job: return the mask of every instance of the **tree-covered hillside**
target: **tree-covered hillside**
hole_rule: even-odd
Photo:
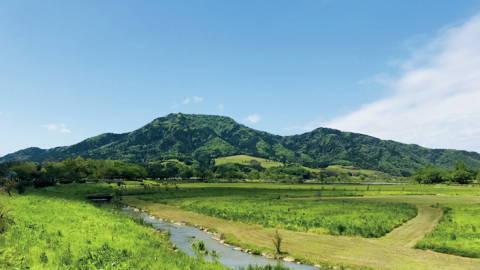
[[[39,161],[52,157],[60,160],[80,156],[84,158],[121,160],[130,163],[137,163],[166,160],[174,158],[181,160],[191,158],[207,163],[214,158],[241,154],[259,157],[286,163],[295,163],[314,168],[325,167],[331,164],[351,165],[362,168],[382,171],[396,175],[408,175],[429,164],[435,164],[437,167],[451,169],[456,161],[461,161],[473,168],[480,168],[480,153],[454,150],[432,149],[390,141],[381,140],[370,136],[320,127],[312,132],[291,136],[279,136],[249,128],[228,117],[209,115],[170,114],[155,120],[141,128],[132,132],[123,134],[113,134],[109,133],[90,138],[75,145],[49,149],[29,148],[1,157],[0,161],[13,160]]]

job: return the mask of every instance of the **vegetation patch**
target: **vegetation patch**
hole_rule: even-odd
[[[344,201],[339,202],[327,201],[279,200],[269,200],[261,197],[256,199],[244,200],[227,200],[216,198],[194,202],[181,206],[182,210],[191,211],[223,219],[262,225],[264,227],[282,227],[288,230],[299,231],[316,231],[320,228],[326,229],[330,235],[339,235],[358,236],[370,238],[380,237],[384,235],[417,215],[418,210],[415,205],[405,204],[350,202]]]
[[[440,219],[439,223],[433,231],[415,245],[415,247],[419,249],[432,250],[438,252],[473,258],[480,258],[480,204],[447,204],[444,212],[444,216]]]
[[[5,233],[0,234],[0,269],[7,269],[142,269],[227,269],[220,264],[207,262],[193,258],[182,252],[178,252],[168,249],[169,241],[163,234],[153,234],[151,229],[143,228],[127,216],[98,208],[88,202],[79,200],[70,200],[32,194],[28,195],[8,197],[0,196],[0,203],[8,206],[11,211],[6,215],[10,221],[8,229]]]

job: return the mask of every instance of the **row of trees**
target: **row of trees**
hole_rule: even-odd
[[[8,187],[8,192],[12,185],[17,187],[20,194],[24,190],[26,186],[43,187],[53,185],[58,182],[86,181],[88,179],[117,179],[134,180],[147,177],[147,171],[141,166],[136,164],[124,163],[120,161],[83,159],[79,157],[75,159],[69,159],[59,162],[49,159],[39,163],[13,161],[0,164],[0,185]]]
[[[453,170],[448,170],[437,168],[433,165],[427,166],[423,169],[416,172],[411,176],[411,179],[418,183],[423,184],[445,183],[449,183],[454,182],[461,184],[467,184],[473,180],[480,180],[480,170],[477,170],[469,168],[462,162],[456,162]]]

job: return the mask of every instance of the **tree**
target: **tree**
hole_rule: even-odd
[[[321,172],[320,171],[317,175],[318,182],[319,181],[323,183],[327,177],[327,175],[325,173]]]
[[[202,172],[200,171],[195,170],[193,173],[194,176],[198,179],[203,179],[204,176]]]
[[[459,183],[464,184],[468,183],[468,179],[469,180],[472,178],[471,175],[469,168],[465,165],[463,161],[461,162],[456,162],[454,166],[454,168],[452,172],[452,180]]]
[[[281,254],[281,249],[280,251],[281,246],[282,238],[279,233],[278,230],[275,230],[275,232],[274,239],[272,240],[274,244],[277,254]]]
[[[180,175],[183,179],[188,179],[194,175],[193,172],[193,170],[187,167]]]
[[[210,169],[207,169],[203,174],[204,178],[208,180],[211,179],[213,179],[215,177],[213,173]]]
[[[456,182],[463,184],[467,184],[470,179],[470,175],[469,172],[462,170],[455,170],[453,171],[452,172],[452,179],[455,183]]]
[[[11,196],[11,190],[16,186],[16,182],[6,177],[0,177],[0,185],[4,186],[5,191]]]
[[[19,165],[11,167],[10,170],[11,171],[15,172],[20,180],[27,181],[33,180],[37,175],[36,173],[37,171],[37,166],[32,162],[26,162],[26,163]]]
[[[258,179],[259,177],[259,172],[257,170],[253,169],[248,175],[248,178],[251,180]]]

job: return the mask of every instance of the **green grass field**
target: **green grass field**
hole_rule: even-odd
[[[175,252],[168,248],[168,239],[163,238],[162,234],[154,234],[152,229],[141,227],[125,215],[115,213],[101,209],[86,201],[44,196],[34,193],[26,195],[0,196],[1,208],[10,210],[7,216],[7,230],[0,237],[1,257],[0,268],[5,269],[154,269],[226,269],[222,265],[197,260],[181,252]]]
[[[234,155],[236,156],[231,156],[219,158],[215,159],[215,164],[218,165],[229,163],[236,163],[245,165],[249,165],[251,160],[255,160],[259,162],[263,168],[268,168],[276,166],[283,166],[283,164],[279,162],[268,160],[261,158],[245,155]],[[364,169],[358,169],[352,166],[330,165],[325,170],[338,171],[340,175],[342,173],[350,173],[354,174],[359,173],[364,174],[369,176],[374,175],[386,175],[385,173],[377,171]],[[301,167],[312,172],[318,173],[321,170],[305,167],[303,166]]]
[[[70,184],[36,190],[28,189],[26,194],[19,195],[14,192],[12,198],[5,193],[0,194],[0,213],[8,212],[0,221],[0,229],[5,228],[0,234],[0,269],[229,269],[219,263],[215,262],[208,262],[192,257],[181,251],[175,253],[168,237],[164,234],[154,233],[152,228],[143,222],[139,222],[128,217],[92,203],[85,199],[84,195],[95,193],[110,193],[113,189],[113,185],[103,184]],[[267,265],[263,267],[248,266],[248,269],[256,270],[271,269],[286,270],[287,268]]]
[[[369,176],[374,175],[386,175],[385,173],[377,171],[364,169],[357,169],[353,166],[333,165],[331,165],[327,167],[326,170],[335,170],[339,172],[340,174],[343,173],[354,173],[352,174],[358,173],[365,174]]]
[[[438,252],[474,258],[480,258],[480,204],[446,204],[441,207],[445,207],[444,216],[440,219],[439,223],[432,232],[416,244],[415,248],[432,250]]]
[[[417,209],[414,205],[406,204],[389,204],[337,201],[327,201],[281,200],[279,195],[276,200],[271,197],[259,196],[255,198],[235,200],[224,197],[210,198],[183,205],[181,209],[233,221],[238,221],[255,224],[259,224],[266,228],[271,227],[284,228],[289,230],[322,233],[328,233],[332,235],[360,236],[369,238],[380,237],[384,235],[417,215]]]
[[[480,188],[472,186],[421,185],[357,185],[353,186],[333,185],[289,185],[258,183],[185,183],[176,180],[177,188],[169,186],[167,191],[165,186],[139,186],[137,182],[131,182],[124,191],[124,200],[146,209],[153,210],[156,215],[166,218],[201,224],[225,232],[231,241],[240,245],[271,248],[271,235],[274,225],[285,238],[285,250],[305,262],[313,264],[329,262],[360,265],[383,269],[475,269],[477,260],[458,257],[446,257],[440,253],[425,252],[421,249],[477,258],[480,250],[478,239]],[[8,227],[5,233],[0,234],[0,268],[6,269],[107,269],[114,263],[117,269],[225,269],[220,265],[216,265],[191,258],[179,252],[173,252],[167,239],[153,233],[151,228],[145,227],[122,215],[99,208],[85,200],[84,196],[91,194],[114,194],[115,184],[78,184],[74,183],[36,190],[28,189],[27,194],[14,196],[0,195],[0,211],[11,210],[1,222]],[[412,219],[411,209],[398,209],[404,202],[418,206],[418,215]],[[150,180],[146,184],[160,184],[164,181]],[[374,236],[378,233],[385,236],[378,238],[360,238]],[[318,191],[323,195],[319,202]],[[447,210],[442,218],[444,205]]]
[[[261,163],[261,167],[267,168],[274,167],[283,166],[283,163],[282,163],[275,161],[265,159],[246,155],[236,155],[234,156],[224,157],[215,159],[215,164],[218,165],[229,163],[236,163],[244,165],[249,165],[251,160],[255,160]],[[316,172],[320,171],[318,169],[314,169],[302,166],[302,168],[303,168],[312,172]]]
[[[226,233],[228,241],[245,248],[272,247],[272,235],[277,228],[286,240],[284,248],[291,255],[309,264],[323,264],[329,262],[344,264],[351,264],[383,269],[478,269],[478,260],[457,256],[453,257],[440,253],[415,249],[414,246],[435,228],[443,213],[442,204],[468,204],[475,205],[480,203],[480,188],[471,186],[447,186],[443,185],[429,186],[419,185],[391,186],[385,185],[379,186],[371,185],[367,192],[368,186],[312,185],[287,185],[252,183],[233,184],[179,184],[183,190],[132,196],[125,199],[133,205],[148,209],[160,217],[177,220],[183,220],[193,224],[197,224]],[[296,215],[297,220],[307,216],[312,208],[307,207],[310,203],[314,206],[319,203],[333,203],[327,208],[338,211],[335,207],[342,204],[351,205],[376,205],[409,203],[418,207],[418,215],[379,238],[363,238],[356,236],[340,236],[328,234],[328,229],[321,228],[316,231],[311,229],[289,230],[280,218],[286,215],[275,215],[280,211],[293,211],[292,205],[296,206],[295,211],[302,214]],[[355,189],[363,193],[358,196],[340,197],[333,195],[355,193]],[[211,209],[213,213],[203,213],[192,208],[203,208]],[[255,220],[266,220],[275,221],[266,226]],[[242,217],[243,214],[259,217],[251,221]],[[323,188],[322,197],[318,202],[317,191]],[[289,202],[298,200],[310,202],[305,204]],[[431,207],[439,203],[440,207]],[[379,210],[372,207],[372,212]],[[310,217],[317,218],[312,213]]]

